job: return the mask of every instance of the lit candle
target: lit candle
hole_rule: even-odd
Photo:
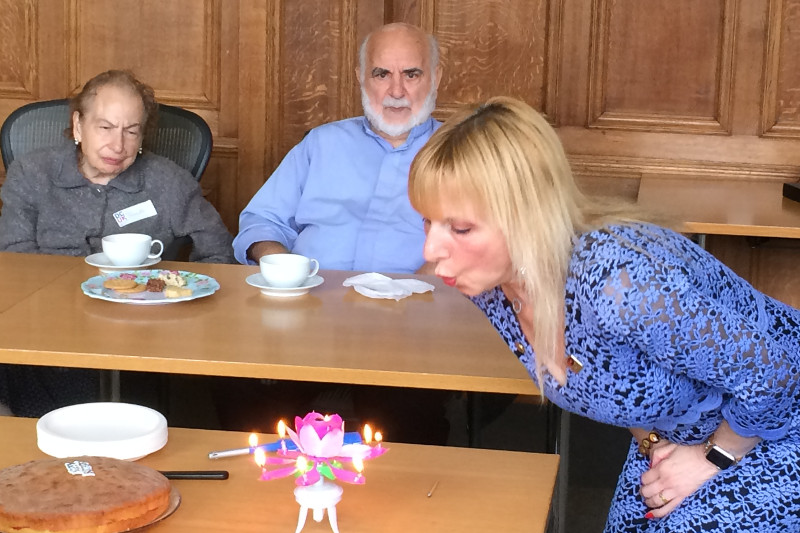
[[[256,448],[254,454],[254,458],[255,462],[262,470],[262,474],[264,473],[266,461],[267,460],[266,453],[262,448]]]
[[[300,455],[296,461],[296,468],[298,472],[302,473],[302,477],[305,482],[306,480],[306,472],[308,468],[308,462],[304,456]]]
[[[374,437],[377,443],[377,447],[380,448],[381,446],[382,438],[382,434],[380,431],[376,431]]]
[[[249,446],[251,449],[250,453],[253,453],[253,450],[257,447],[258,443],[258,438],[257,434],[253,433],[252,432],[249,436],[248,440]]]
[[[359,482],[362,477],[362,473],[364,466],[362,458],[358,456],[353,456],[353,465],[357,473],[356,477],[354,478],[354,482]]]
[[[373,435],[372,430],[369,424],[365,424],[364,427],[363,431],[364,439],[364,443],[368,445],[371,444],[372,439]]]
[[[280,420],[277,427],[278,435],[280,440],[281,450],[284,454],[287,451],[285,439],[286,431],[286,425],[284,421]]]

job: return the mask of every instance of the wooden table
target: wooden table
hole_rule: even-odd
[[[705,179],[685,179],[670,177],[643,176],[640,182],[638,202],[641,206],[654,209],[673,217],[684,223],[685,230],[690,233],[783,238],[800,238],[800,203],[782,197],[782,182],[717,180]]]
[[[59,256],[49,256],[26,254],[2,253],[2,259],[0,259],[0,313],[15,305],[68,271],[78,266],[75,258]]]
[[[320,271],[326,282],[304,296],[290,299],[270,298],[245,283],[245,278],[258,270],[253,266],[163,262],[158,267],[189,270],[214,277],[222,288],[210,297],[167,305],[151,306],[126,305],[89,298],[80,289],[81,283],[99,272],[78,258],[0,253],[0,267],[8,279],[25,273],[29,261],[60,271],[0,315],[0,362],[41,365],[326,382],[520,394],[539,394],[524,368],[483,315],[468,299],[430,275],[423,278],[436,286],[435,292],[412,296],[399,301],[368,299],[341,284],[352,272]]]
[[[387,443],[390,452],[366,463],[367,484],[360,486],[344,485],[343,500],[337,505],[339,529],[344,533],[376,532],[484,533],[490,531],[544,533],[558,466],[558,456],[517,452],[397,444]],[[225,469],[231,473],[228,481],[172,481],[183,498],[177,512],[150,530],[155,532],[218,533],[222,532],[253,533],[294,531],[299,509],[293,497],[293,477],[267,482],[258,480],[259,471],[250,458],[242,456],[217,460],[206,459],[208,451],[246,446],[248,435],[240,433],[169,428],[169,441],[165,448],[139,461],[159,470]],[[0,417],[0,468],[36,459],[48,458],[36,446],[35,420]],[[331,532],[326,518],[319,524],[308,517],[303,533]],[[438,480],[438,486],[430,499],[426,495]],[[276,437],[262,436],[261,443]]]

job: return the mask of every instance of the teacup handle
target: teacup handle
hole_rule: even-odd
[[[159,251],[156,253],[152,253],[148,255],[148,259],[154,259],[158,258],[162,255],[164,248],[163,242],[157,239],[153,239],[151,243],[151,250],[152,252],[152,247],[155,243],[159,245]]]
[[[308,276],[309,278],[317,274],[317,273],[319,269],[319,262],[315,259],[309,259],[310,262],[314,264],[314,265],[311,271]]]

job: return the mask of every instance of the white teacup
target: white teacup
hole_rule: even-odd
[[[116,266],[137,266],[142,264],[148,259],[155,259],[161,256],[164,249],[163,242],[157,239],[152,239],[149,235],[134,233],[123,233],[106,236],[102,238],[102,246],[103,252],[110,262]],[[154,244],[158,244],[159,248],[157,253],[151,253]]]
[[[286,254],[272,254],[261,257],[259,262],[261,273],[264,279],[271,287],[282,288],[293,288],[302,286],[308,279],[316,274],[319,269],[319,261],[297,254],[284,253]]]

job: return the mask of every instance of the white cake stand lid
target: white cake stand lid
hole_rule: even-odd
[[[51,456],[60,458],[85,455],[109,457],[124,460],[136,460],[160,449],[166,444],[168,436],[167,421],[161,413],[149,408],[132,404],[112,402],[97,402],[70,406],[54,410],[41,417],[37,423],[37,443],[40,450]]]

